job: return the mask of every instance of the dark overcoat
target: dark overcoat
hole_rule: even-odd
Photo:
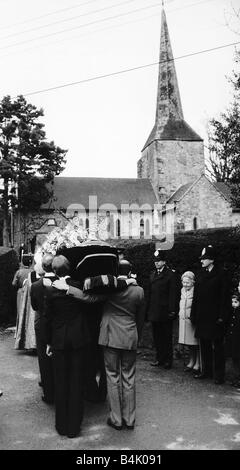
[[[58,350],[83,348],[90,343],[90,334],[87,320],[87,316],[89,313],[89,306],[81,302],[80,302],[74,298],[65,294],[65,292],[55,289],[52,287],[46,287],[46,322],[45,331],[47,343],[51,345],[53,349]],[[65,280],[69,285],[78,287],[79,284],[69,278]]]
[[[171,312],[177,312],[177,307],[179,299],[179,289],[178,285],[176,272],[169,268],[170,267],[165,266],[162,271],[158,274],[156,270],[151,273],[150,278],[149,287],[146,304],[146,317],[148,321],[155,322],[164,322],[173,319]]]
[[[202,270],[197,278],[194,291],[194,295],[191,314],[191,321],[196,327],[195,335],[197,338],[201,338],[213,340],[222,337],[225,332],[226,326],[231,310],[231,294],[230,285],[227,273],[223,270],[214,266],[211,271]]]
[[[45,328],[46,318],[44,313],[45,301],[45,294],[46,290],[43,281],[43,277],[32,284],[30,293],[31,299],[31,304],[34,311],[35,309],[35,319],[34,321],[35,331],[37,330],[41,338],[45,340],[45,333],[46,329]],[[58,277],[52,273],[50,276],[44,276],[45,279],[49,279],[52,282],[58,279]]]
[[[226,350],[227,356],[231,357],[234,359],[240,359],[240,309],[239,307],[237,308],[232,310],[232,313],[230,322],[227,333],[226,342]]]

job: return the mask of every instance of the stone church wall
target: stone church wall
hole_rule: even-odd
[[[168,197],[182,185],[192,181],[204,171],[204,148],[202,140],[197,142],[183,141],[170,141],[158,140],[160,141],[155,141],[143,151],[143,155],[138,162],[138,178],[149,178],[153,185],[156,193],[160,192],[165,193]]]
[[[221,195],[207,179],[204,175],[189,192],[185,195],[181,201],[177,203],[175,218],[175,230],[188,230],[208,228],[227,227],[232,226],[232,211],[230,203]]]

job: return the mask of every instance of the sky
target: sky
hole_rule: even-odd
[[[137,161],[141,155],[141,150],[151,131],[155,117],[158,71],[158,66],[154,65],[123,73],[115,74],[124,70],[155,63],[159,60],[159,53],[162,1],[156,0],[40,0],[0,0],[0,100],[6,95],[13,97],[23,93],[29,102],[44,110],[44,117],[40,119],[44,123],[48,140],[54,140],[56,145],[68,150],[66,167],[61,176],[108,177],[137,178]],[[236,67],[234,63],[235,47],[231,46],[187,57],[180,57],[240,41],[240,19],[234,14],[240,10],[240,0],[165,0],[164,4],[175,63],[185,120],[204,140],[207,146],[207,123],[210,118],[217,117],[226,109],[232,98],[232,90],[227,78]],[[92,80],[103,75],[111,75],[100,79]],[[61,87],[54,90],[42,91],[50,88]]]

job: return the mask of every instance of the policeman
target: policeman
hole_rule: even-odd
[[[224,383],[225,375],[224,338],[227,324],[231,310],[231,290],[227,272],[218,266],[216,263],[217,254],[215,248],[211,245],[206,246],[208,247],[203,248],[200,259],[202,266],[201,272],[195,286],[194,296],[191,315],[191,322],[196,326],[195,336],[200,339],[200,349],[202,360],[202,369],[201,373],[194,376],[197,379],[211,378],[213,376],[216,385]]]

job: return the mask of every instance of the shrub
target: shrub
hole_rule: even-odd
[[[240,275],[240,231],[238,226],[234,228],[228,228],[208,229],[193,231],[179,233],[175,235],[175,242],[173,247],[169,252],[169,266],[181,274],[187,270],[191,270],[196,273],[201,267],[199,260],[200,255],[203,247],[210,244],[214,246],[218,254],[217,261],[228,270],[232,278],[234,288]],[[118,247],[124,249],[124,255],[133,265],[133,272],[137,273],[139,284],[146,289],[151,271],[154,267],[154,259],[155,243],[151,241],[143,241],[126,240],[123,242],[119,242]]]

